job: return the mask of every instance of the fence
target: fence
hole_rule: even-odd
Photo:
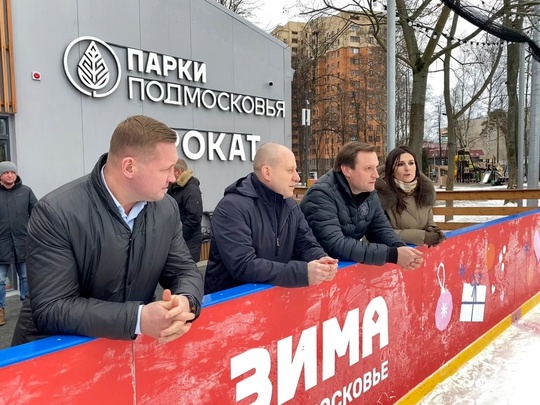
[[[501,190],[484,190],[436,191],[438,204],[444,202],[445,206],[436,205],[433,209],[433,215],[444,215],[443,221],[436,221],[438,226],[445,230],[454,230],[484,222],[489,219],[488,216],[507,216],[532,210],[538,208],[538,203],[534,206],[503,206],[503,201],[520,201],[528,199],[540,199],[540,190],[528,190],[505,189]],[[306,187],[295,187],[294,198],[299,202],[307,190]],[[454,206],[455,204],[459,205],[463,201],[476,201],[480,204],[476,206]],[[475,221],[471,220],[463,221],[453,216],[465,216],[474,217]],[[490,206],[481,205],[479,202],[490,201]],[[502,204],[497,206],[494,204]]]
[[[504,206],[504,202],[516,202],[528,199],[536,199],[540,198],[540,190],[528,190],[505,189],[501,190],[493,190],[437,191],[437,202],[443,201],[445,206],[436,205],[433,209],[433,215],[445,215],[444,221],[437,221],[438,226],[445,230],[454,230],[484,222],[490,219],[489,216],[506,216],[520,213],[532,210],[538,208],[538,202],[533,206]],[[453,206],[463,201],[490,202],[490,206],[481,205],[473,206]],[[465,216],[474,217],[474,220],[463,221],[458,218],[454,218],[454,216]]]

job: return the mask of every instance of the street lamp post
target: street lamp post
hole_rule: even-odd
[[[306,187],[308,186],[309,172],[309,152],[310,130],[310,113],[309,102],[307,98],[307,93],[306,96],[306,108],[302,109],[302,124],[305,128],[304,135],[304,174],[304,178]]]
[[[446,115],[446,113],[442,112],[442,107],[440,102],[439,101],[438,110],[438,129],[439,149],[439,165],[442,165],[442,143],[441,124],[441,117],[442,115]]]
[[[442,145],[441,126],[441,107],[439,103],[438,125],[438,130],[439,150],[439,164],[441,167],[442,163]]]

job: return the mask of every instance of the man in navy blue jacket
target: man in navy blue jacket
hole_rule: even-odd
[[[205,294],[216,292],[247,283],[263,283],[286,287],[298,287],[319,284],[326,280],[332,280],[337,270],[337,260],[328,257],[313,235],[299,206],[292,197],[297,183],[300,179],[296,170],[296,161],[293,153],[285,146],[273,143],[266,143],[259,148],[254,159],[254,172],[227,187],[224,196],[218,204],[212,218],[212,231],[209,257],[205,279]]]

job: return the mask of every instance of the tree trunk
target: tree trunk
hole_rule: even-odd
[[[507,84],[508,104],[507,133],[505,139],[507,153],[508,167],[508,188],[517,188],[517,159],[522,157],[517,157],[518,117],[519,119],[518,108],[518,98],[517,94],[519,67],[519,44],[509,44],[507,47]]]
[[[411,101],[410,124],[410,132],[409,137],[410,141],[409,145],[413,150],[416,156],[418,166],[422,168],[422,150],[424,138],[425,106],[428,76],[428,71],[429,66],[425,65],[421,70],[413,72],[413,81]]]

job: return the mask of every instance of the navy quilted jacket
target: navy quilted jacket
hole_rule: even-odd
[[[342,174],[331,170],[320,178],[307,192],[299,204],[317,240],[330,256],[343,261],[350,261],[373,265],[382,265],[388,262],[390,248],[406,245],[394,232],[383,210],[376,192],[367,193],[364,201],[359,204],[356,203],[346,180]],[[365,236],[367,241],[361,240]]]
[[[317,242],[296,202],[291,198],[286,199],[263,185],[253,173],[227,187],[224,196],[217,206],[212,217],[210,254],[205,277],[205,294],[216,292],[246,283],[264,283],[287,287],[308,286],[307,263],[327,255]]]

